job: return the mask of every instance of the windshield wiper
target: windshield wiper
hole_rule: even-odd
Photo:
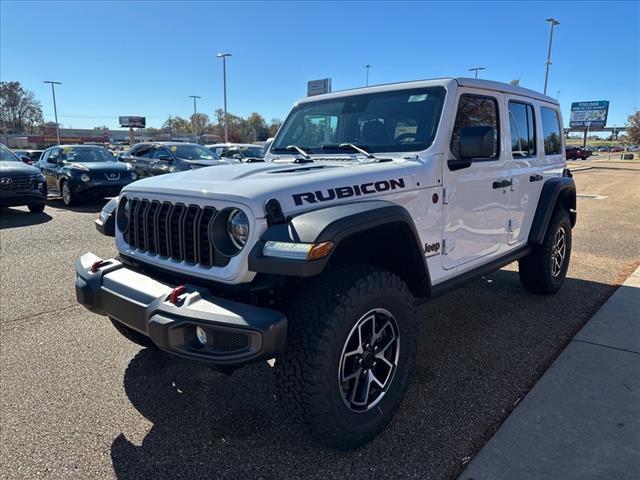
[[[376,157],[362,148],[368,148],[365,146],[358,146],[354,144],[350,143],[343,143],[338,145],[332,144],[334,145],[322,145],[321,148],[323,150],[335,149],[350,150],[354,150],[364,155],[368,158],[375,159]]]

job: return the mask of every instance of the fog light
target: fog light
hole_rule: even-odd
[[[86,183],[90,181],[91,179],[91,177],[90,176],[86,174],[82,174],[80,177],[81,181],[85,182]]]
[[[196,332],[196,336],[199,342],[203,346],[207,344],[207,334],[205,330],[201,327],[197,325]]]

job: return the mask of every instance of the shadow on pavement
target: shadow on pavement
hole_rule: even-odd
[[[26,208],[19,210],[12,208],[0,208],[0,229],[14,228],[41,224],[51,221],[52,217],[46,213],[46,211],[38,213],[31,213]]]
[[[459,472],[464,458],[478,451],[576,333],[615,290],[615,286],[568,278],[560,293],[552,296],[532,295],[521,289],[517,272],[502,270],[422,306],[418,358],[412,384],[398,414],[385,431],[369,444],[354,452],[338,453],[316,445],[290,419],[277,400],[271,369],[266,364],[252,365],[227,376],[215,372],[204,366],[149,349],[142,350],[131,361],[124,375],[124,390],[135,408],[153,424],[140,446],[135,445],[122,433],[112,441],[111,454],[114,471],[119,479],[198,478],[448,478]]]
[[[95,199],[92,198],[79,201],[79,203],[71,206],[66,206],[61,198],[50,198],[47,201],[48,206],[58,209],[85,213],[99,213],[107,202],[108,199],[99,198]]]

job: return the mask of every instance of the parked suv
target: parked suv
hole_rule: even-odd
[[[132,342],[207,363],[227,373],[249,363],[273,359],[281,400],[321,443],[340,449],[357,448],[381,431],[397,411],[410,379],[416,355],[418,317],[414,306],[517,260],[522,285],[532,293],[549,294],[560,290],[568,268],[576,213],[576,185],[565,167],[562,118],[557,100],[539,93],[507,84],[475,79],[440,79],[370,87],[304,98],[296,104],[271,145],[265,162],[198,170],[138,181],[127,188],[103,210],[96,226],[103,233],[114,236],[119,257],[104,260],[89,252],[76,261],[76,293],[78,301],[92,311],[109,317],[117,330]]]
[[[253,144],[244,144],[220,143],[219,144],[207,145],[207,148],[212,151],[217,155],[223,158],[231,158],[242,161],[261,161],[264,157],[264,150],[262,146]]]
[[[218,156],[203,146],[193,143],[171,142],[161,142],[159,143],[143,143],[135,145],[119,158],[122,162],[130,163],[139,177],[147,177],[210,166],[225,165],[236,161],[227,159],[223,160]]]
[[[117,162],[116,158],[105,148],[92,145],[65,145],[50,148],[44,151],[39,161],[35,164],[45,176],[49,192],[59,193],[65,205],[70,206],[88,198],[102,198],[118,195],[122,188],[138,178],[131,166]]]
[[[47,190],[45,180],[43,176],[38,169],[27,164],[22,161],[4,145],[0,143],[0,207],[22,206],[27,205],[30,212],[38,213],[44,211],[47,195]]]
[[[588,148],[579,147],[579,146],[572,145],[570,146],[566,146],[565,151],[567,161],[568,160],[575,160],[580,159],[585,160],[592,155],[592,150]]]

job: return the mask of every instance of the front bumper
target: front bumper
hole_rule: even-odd
[[[37,189],[23,192],[0,192],[0,206],[5,207],[20,206],[34,204],[44,204],[47,198],[46,194]]]
[[[147,336],[160,348],[179,356],[221,366],[235,367],[275,357],[284,347],[287,330],[286,317],[280,312],[216,297],[201,287],[186,285],[186,290],[175,304],[168,300],[175,286],[160,282],[126,267],[116,259],[107,260],[103,266],[92,272],[91,266],[100,259],[91,253],[86,253],[76,261],[76,295],[78,302],[94,313],[106,315]],[[207,333],[207,343],[202,345],[196,335],[196,327],[202,327]]]

